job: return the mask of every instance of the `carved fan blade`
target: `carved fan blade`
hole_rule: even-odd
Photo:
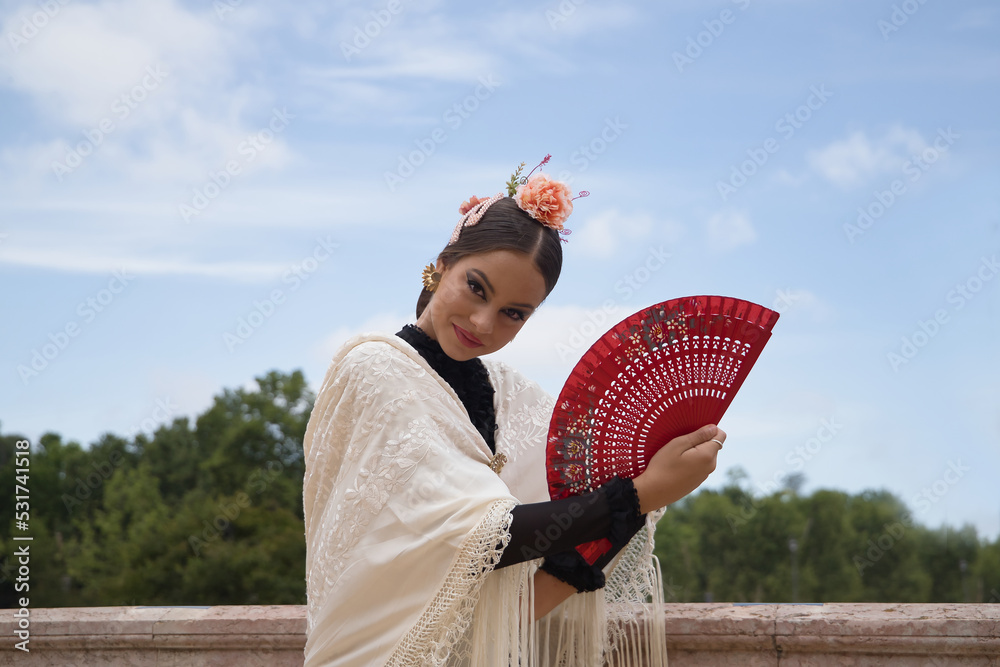
[[[551,499],[589,493],[615,476],[632,479],[645,469],[654,453],[672,439],[721,419],[771,335],[779,313],[751,302],[724,296],[688,296],[656,304],[625,318],[596,341],[577,363],[561,391],[551,418],[547,446],[547,475]],[[591,564],[611,546],[606,539],[577,548]]]

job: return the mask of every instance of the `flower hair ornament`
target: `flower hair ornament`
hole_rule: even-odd
[[[474,196],[461,204],[459,211],[462,217],[456,226],[449,241],[448,246],[457,242],[462,230],[478,223],[490,206],[506,196],[512,197],[519,208],[541,224],[555,230],[564,236],[570,234],[570,230],[564,228],[564,223],[573,210],[573,200],[588,196],[590,192],[582,191],[574,198],[567,184],[552,179],[542,172],[535,174],[537,170],[549,162],[551,155],[547,155],[527,176],[521,176],[525,163],[521,163],[506,184],[506,194],[501,192],[485,199]]]
[[[589,191],[581,191],[575,198],[566,183],[553,180],[541,172],[534,172],[549,162],[551,155],[547,155],[527,176],[521,176],[525,163],[520,164],[506,184],[506,193],[500,192],[488,198],[473,196],[461,204],[458,211],[462,216],[455,228],[447,245],[457,243],[463,229],[476,225],[491,205],[507,196],[512,197],[519,208],[541,224],[557,231],[562,235],[569,235],[572,231],[564,227],[565,222],[573,210],[573,200],[589,196]],[[437,288],[441,277],[434,264],[428,264],[423,271],[422,278],[425,289],[433,293]]]

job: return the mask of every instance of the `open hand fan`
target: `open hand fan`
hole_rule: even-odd
[[[546,459],[550,498],[557,499],[591,492],[615,476],[632,479],[644,471],[652,456],[671,439],[694,431],[703,426],[719,422],[769,338],[779,313],[751,302],[724,296],[689,296],[655,304],[622,320],[592,345],[575,366],[558,397],[550,423]],[[592,564],[612,546],[606,539],[578,547],[578,551]]]

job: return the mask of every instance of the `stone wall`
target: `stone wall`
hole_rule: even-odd
[[[819,665],[904,667],[950,665],[1000,667],[1000,605],[923,605],[890,604],[762,605],[713,604],[665,604],[671,667],[810,667]],[[167,667],[201,665],[216,667],[281,667],[302,665],[306,611],[300,606],[217,606],[213,607],[126,607],[39,609],[30,611],[30,654],[15,649],[17,623],[10,610],[0,622],[0,665],[79,667],[119,665]]]

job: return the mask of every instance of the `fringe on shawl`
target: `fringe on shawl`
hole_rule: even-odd
[[[533,622],[534,576],[539,562],[516,565],[493,572],[483,585],[472,623],[468,654],[452,656],[457,660],[448,665],[486,667],[668,667],[665,620],[662,610],[664,595],[659,562],[653,553],[653,532],[659,513],[648,518],[647,524],[618,556],[609,570],[605,590],[572,595],[541,620]]]
[[[609,584],[601,591],[575,594],[538,622],[533,658],[523,664],[533,667],[663,667],[668,666],[665,620],[662,610],[664,599],[659,562],[652,553],[652,531],[644,529],[617,559],[609,577]]]
[[[486,586],[477,611],[478,632],[474,665],[509,665],[519,667],[668,667],[665,620],[662,610],[664,595],[659,562],[653,553],[655,524],[661,514],[655,512],[607,571],[607,584],[604,590],[573,595],[537,623],[524,624],[533,609],[533,578],[537,563],[528,571],[513,567],[493,573],[489,594]],[[520,609],[513,609],[508,596],[511,590],[520,590]],[[499,637],[502,644],[490,643],[490,637]],[[515,646],[520,650],[521,660],[516,659]],[[515,631],[520,632],[520,639],[515,641]]]
[[[606,663],[609,667],[668,667],[665,618],[662,612],[664,601],[662,578],[659,562],[653,553],[655,525],[664,512],[660,510],[647,516],[647,526],[641,529],[619,556],[608,577],[604,592],[608,608],[607,640],[608,648]]]
[[[495,504],[488,516],[466,541],[447,580],[417,624],[401,642],[388,665],[430,665],[442,667],[658,667],[668,666],[662,578],[658,560],[653,553],[653,529],[659,516],[650,516],[646,525],[614,561],[604,590],[573,595],[539,621],[534,620],[534,578],[539,562],[526,562],[493,571],[509,538],[510,506],[502,501]],[[496,534],[504,535],[503,544],[496,543]]]
[[[534,665],[541,667],[601,667],[604,663],[604,656],[606,649],[606,608],[603,591],[574,594],[538,622],[538,658]]]
[[[533,579],[537,566],[530,563],[520,563],[491,573],[482,587],[472,624],[468,655],[456,655],[456,661],[448,664],[476,667],[533,667],[538,663],[533,657],[536,653],[535,625],[533,621],[534,595]]]
[[[538,560],[504,568],[491,574],[482,588],[472,623],[470,651],[467,655],[455,655],[455,661],[447,664],[465,667],[602,667],[606,650],[606,624],[603,591],[573,595],[538,622],[534,620],[534,577],[538,569]]]
[[[493,570],[509,540],[509,527],[512,520],[511,510],[518,503],[512,499],[494,502],[486,515],[463,542],[444,582],[416,623],[398,643],[385,667],[447,667],[470,664],[488,666],[508,664],[496,662],[495,658],[482,662],[470,663],[466,662],[478,648],[472,638],[484,632],[474,620],[486,609],[480,602],[484,586],[493,579]],[[511,577],[517,575],[523,581],[527,568],[522,563],[517,572],[498,579],[495,584],[500,590],[488,589],[489,607],[496,609],[498,628],[510,628],[516,605],[498,604],[499,599],[514,600],[519,590],[511,587]],[[496,633],[512,639],[500,641],[508,651],[513,650],[515,656],[521,648],[511,649],[510,641],[520,644],[517,640],[520,634]]]

